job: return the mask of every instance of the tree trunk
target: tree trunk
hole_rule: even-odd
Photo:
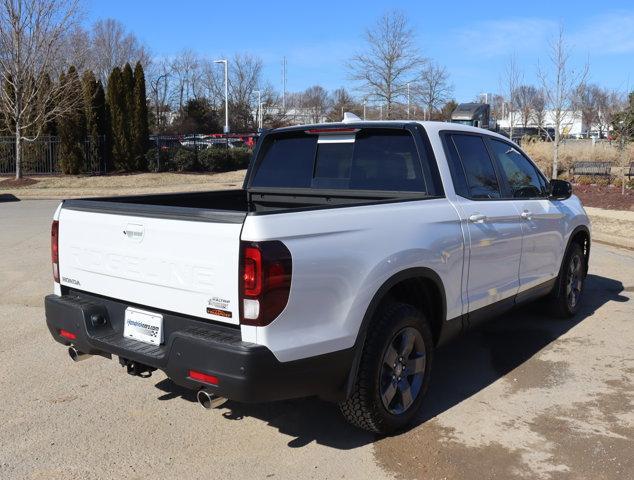
[[[553,162],[552,179],[556,179],[558,175],[558,163],[559,145],[560,139],[559,126],[557,123],[555,126],[555,135],[553,148]]]
[[[21,131],[19,119],[16,123],[15,132],[15,153],[16,157],[15,164],[15,179],[19,181],[22,177],[22,164],[21,135]]]

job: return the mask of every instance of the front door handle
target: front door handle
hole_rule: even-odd
[[[468,218],[471,223],[484,223],[487,219],[486,215],[477,213],[475,214],[473,214]]]
[[[520,214],[520,215],[523,220],[528,220],[528,221],[532,220],[533,213],[531,211],[525,210]]]

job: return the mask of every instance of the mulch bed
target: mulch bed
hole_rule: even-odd
[[[37,180],[30,178],[21,178],[19,181],[14,178],[8,178],[10,179],[0,180],[0,188],[17,188],[30,186],[39,182]]]
[[[624,195],[621,194],[621,188],[612,186],[585,185],[575,184],[573,187],[573,193],[579,197],[585,206],[607,209],[631,211],[634,211],[634,190],[630,189],[626,189]]]

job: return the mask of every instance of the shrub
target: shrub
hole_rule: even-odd
[[[196,152],[190,150],[185,148],[179,148],[176,152],[173,158],[173,161],[176,171],[182,172],[185,171],[194,171],[198,170],[200,166],[198,161]]]
[[[203,170],[213,172],[222,172],[236,170],[246,168],[249,162],[251,154],[250,150],[246,148],[232,148],[228,149],[221,147],[212,147],[199,151],[199,161]]]
[[[171,161],[169,149],[159,149],[159,153],[158,164],[157,163],[157,148],[152,148],[147,151],[145,155],[145,159],[147,166],[147,170],[151,172],[166,171],[174,171],[174,166],[172,161]]]

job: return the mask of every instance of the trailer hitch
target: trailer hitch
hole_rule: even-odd
[[[127,373],[133,376],[137,376],[143,378],[147,378],[151,377],[152,373],[156,368],[134,361],[120,357],[119,359],[119,363],[126,368]]]

